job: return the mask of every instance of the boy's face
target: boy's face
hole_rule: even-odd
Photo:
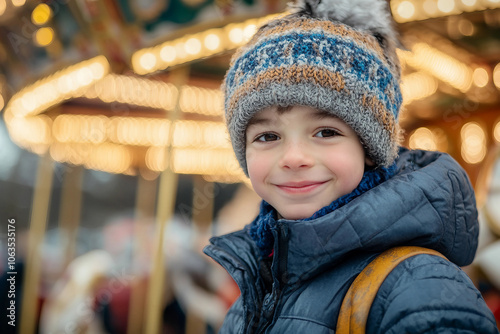
[[[357,187],[364,173],[365,164],[372,164],[366,157],[358,136],[345,122],[335,117],[306,106],[294,106],[288,111],[278,112],[276,107],[266,108],[253,117],[246,131],[246,154],[248,173],[254,189],[260,197],[272,205],[283,218],[294,220],[307,218],[323,207],[342,196],[351,192]]]

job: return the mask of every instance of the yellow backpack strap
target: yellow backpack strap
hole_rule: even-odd
[[[368,264],[356,278],[350,287],[342,303],[337,323],[336,334],[348,334],[352,333],[361,334],[365,333],[367,319],[371,306],[380,287],[391,271],[400,263],[406,259],[419,254],[429,254],[439,256],[446,259],[442,254],[434,250],[415,246],[402,246],[389,249],[376,257],[372,262]]]

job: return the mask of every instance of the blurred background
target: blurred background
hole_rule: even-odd
[[[0,307],[7,312],[0,322],[0,333],[216,333],[228,308],[240,293],[228,275],[200,252],[210,236],[235,231],[251,221],[258,211],[259,200],[235,161],[222,120],[222,97],[219,89],[233,51],[250,38],[258,26],[285,11],[285,0],[0,0],[0,275]],[[394,0],[388,1],[403,43],[398,51],[403,67],[404,110],[400,120],[405,132],[405,147],[447,151],[464,167],[474,185],[480,212],[481,234],[477,259],[466,269],[495,315],[500,320],[500,93],[500,0]]]

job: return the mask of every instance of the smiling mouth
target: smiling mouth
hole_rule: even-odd
[[[314,182],[308,181],[306,182],[289,183],[278,185],[276,185],[277,187],[287,193],[292,194],[299,194],[308,193],[314,190],[327,182],[327,181]]]

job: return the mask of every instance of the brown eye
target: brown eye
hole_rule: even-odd
[[[280,138],[276,135],[271,133],[266,133],[257,137],[255,141],[264,142],[275,141],[279,139]]]
[[[324,129],[320,131],[314,136],[319,137],[331,137],[339,135],[340,134],[336,131],[332,129]]]

